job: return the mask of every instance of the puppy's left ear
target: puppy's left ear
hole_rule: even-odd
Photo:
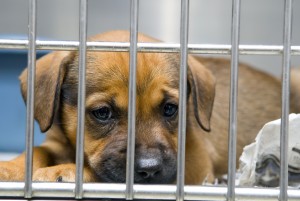
[[[188,61],[189,70],[188,71],[188,81],[190,86],[193,109],[195,117],[199,125],[206,131],[210,131],[210,120],[212,112],[213,105],[215,94],[215,79],[211,72],[200,63],[197,59],[192,56],[189,56]]]

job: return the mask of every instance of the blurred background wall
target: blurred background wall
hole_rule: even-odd
[[[26,65],[26,51],[16,51],[24,56],[18,65],[13,65],[14,58],[5,56],[7,51],[1,50],[3,57],[0,57],[0,84],[0,151],[21,151],[24,147],[25,115],[25,107],[22,101],[18,86],[18,75]],[[281,45],[283,37],[283,15],[284,5],[282,0],[243,0],[241,14],[241,44],[276,45]],[[231,30],[231,12],[232,2],[228,0],[190,0],[190,29],[189,42],[205,44],[230,44]],[[38,38],[53,40],[78,40],[79,18],[79,0],[38,0]],[[180,16],[180,0],[140,0],[139,21],[139,31],[167,42],[179,42]],[[88,0],[88,34],[90,35],[114,29],[129,29],[130,0]],[[27,38],[28,6],[28,1],[12,0],[0,0],[0,38]],[[280,77],[282,63],[281,56],[240,56],[241,61],[251,64],[258,68]],[[300,1],[294,1],[293,30],[292,45],[300,45]],[[292,58],[292,66],[300,66],[300,56]],[[36,144],[42,140],[43,135],[36,134]],[[13,138],[7,138],[8,132]]]

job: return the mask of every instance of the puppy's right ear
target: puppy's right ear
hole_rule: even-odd
[[[35,89],[35,101],[34,112],[35,118],[38,122],[40,126],[41,132],[46,132],[51,126],[53,122],[56,111],[59,105],[60,94],[61,88],[66,70],[66,66],[71,62],[74,56],[73,56],[72,52],[62,51],[58,52],[54,52],[46,55],[38,60],[37,59],[36,66]],[[27,72],[28,74],[27,67],[19,77],[21,85],[21,90],[23,98],[26,104],[27,98]]]
[[[210,120],[212,112],[214,99],[215,95],[215,78],[211,72],[207,69],[193,56],[189,56],[188,65],[189,63],[188,80],[189,84],[191,88],[191,99],[193,107],[195,117],[199,125],[206,131],[210,131]]]

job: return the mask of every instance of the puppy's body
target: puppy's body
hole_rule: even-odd
[[[128,53],[104,52],[89,52],[87,58],[87,81],[85,143],[85,167],[84,181],[89,182],[93,181],[108,182],[125,182],[126,157],[129,57]],[[139,53],[137,60],[136,146],[135,183],[173,183],[176,177],[177,129],[178,118],[177,116],[179,68],[179,54],[147,53]],[[188,104],[186,160],[186,184],[201,184],[205,178],[210,181],[227,171],[227,141],[229,109],[229,82],[230,62],[222,59],[201,58],[189,56],[188,89]],[[75,181],[75,156],[77,108],[78,55],[74,52],[58,52],[50,54],[38,61],[37,66],[36,101],[35,116],[39,123],[42,131],[47,131],[47,139],[41,146],[34,149],[34,180],[45,181],[54,181],[61,177],[63,181]],[[239,89],[238,98],[238,128],[237,151],[239,157],[244,146],[252,142],[259,130],[266,122],[279,118],[281,109],[281,86],[278,80],[266,74],[244,65],[240,65]],[[0,163],[0,180],[22,180],[24,176],[24,154],[16,159],[8,162]],[[129,33],[121,31],[117,31],[96,36],[91,40],[116,41],[128,41]],[[296,102],[296,97],[300,93],[293,89],[292,94],[291,112],[300,112]],[[24,99],[26,100],[26,70],[20,77]],[[139,41],[146,42],[157,41],[140,34]]]
[[[281,85],[279,80],[265,73],[255,70],[244,64],[240,64],[239,69],[238,96],[238,107],[237,114],[238,118],[237,127],[237,153],[239,157],[241,154],[244,146],[253,142],[254,138],[265,123],[271,120],[280,118],[281,110]],[[223,166],[228,163],[227,148],[228,150],[227,141],[229,109],[230,68],[230,61],[224,59],[198,58],[199,61],[210,70],[216,78],[216,94],[214,103],[214,107],[211,119],[211,124],[212,128],[211,132],[205,135],[214,148],[210,154],[215,168],[215,174],[222,174],[227,171],[227,166]],[[293,106],[290,111],[295,111]]]

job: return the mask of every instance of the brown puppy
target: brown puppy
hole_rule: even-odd
[[[84,182],[96,181],[103,182],[125,182],[125,167],[126,161],[129,57],[129,53],[111,52],[87,52],[87,65],[85,141],[85,157]],[[138,53],[137,62],[136,144],[135,177],[135,183],[173,183],[176,178],[176,165],[178,120],[177,113],[178,105],[179,58],[178,54],[157,53]],[[36,88],[35,117],[39,124],[42,131],[47,133],[47,140],[40,146],[34,148],[34,154],[33,179],[39,181],[54,181],[58,180],[75,181],[75,155],[77,110],[78,52],[55,52],[49,54],[37,61],[36,78]],[[206,179],[210,181],[227,171],[227,144],[229,97],[229,70],[230,62],[222,59],[210,59],[189,56],[188,93],[186,167],[186,184],[200,184]],[[266,74],[250,68],[245,65],[240,65],[239,92],[237,154],[240,155],[244,146],[252,142],[259,130],[266,122],[280,117],[281,104],[280,81]],[[24,179],[24,154],[14,160],[0,163],[0,180],[14,180],[18,181]],[[115,31],[95,36],[90,40],[99,41],[129,41],[129,33],[124,31]],[[27,69],[20,76],[23,97],[26,102],[27,78]],[[141,33],[139,37],[139,42],[157,42]],[[291,112],[296,112],[296,101],[292,96]]]

